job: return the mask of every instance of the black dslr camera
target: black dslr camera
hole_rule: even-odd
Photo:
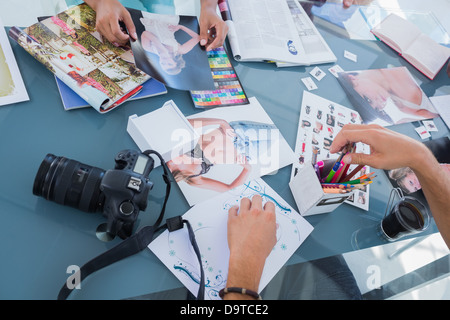
[[[124,239],[130,236],[135,222],[140,211],[146,210],[148,193],[154,185],[149,179],[149,175],[154,167],[154,160],[148,153],[144,154],[133,150],[123,150],[115,156],[115,168],[107,171],[63,157],[58,157],[52,154],[47,154],[39,168],[33,186],[33,194],[58,203],[76,208],[86,212],[94,212],[101,211],[107,220],[105,233],[113,237],[117,235]]]

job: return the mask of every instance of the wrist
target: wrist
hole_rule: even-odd
[[[429,168],[436,164],[437,164],[437,162],[434,156],[430,150],[423,144],[420,144],[420,149],[418,149],[410,159],[411,161],[410,165],[407,165],[417,174],[421,174],[425,172],[429,171]]]
[[[229,264],[227,282],[227,287],[239,287],[258,292],[259,285],[265,261],[260,261],[248,255],[244,257],[241,255],[234,255],[230,254]]]
[[[205,10],[214,10],[214,12],[216,11],[217,1],[218,0],[201,0],[201,7],[202,11]]]

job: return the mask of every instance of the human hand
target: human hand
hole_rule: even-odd
[[[125,45],[131,37],[132,39],[136,40],[137,38],[136,30],[130,14],[126,8],[117,0],[84,0],[88,5],[96,11],[96,29],[107,39],[116,46]],[[125,25],[128,31],[129,35],[124,32],[119,25],[119,21],[122,21]]]
[[[257,291],[265,261],[276,243],[276,225],[275,206],[273,202],[266,202],[263,208],[261,195],[254,195],[251,201],[249,198],[242,198],[239,209],[236,205],[229,210],[228,219],[228,228],[227,233],[230,252],[229,269],[227,281],[227,286],[237,286],[252,290]]]
[[[206,46],[206,50],[210,51],[223,45],[228,31],[228,27],[221,17],[217,15],[216,10],[217,1],[202,1],[202,7],[199,20],[200,30],[200,45]]]
[[[348,8],[353,4],[354,0],[343,0],[343,6],[344,8]]]
[[[404,167],[409,167],[413,170],[422,161],[418,161],[418,157],[426,151],[425,145],[409,137],[377,125],[364,125],[346,124],[335,138],[330,148],[330,153],[336,153],[342,150],[348,143],[361,142],[370,145],[371,155],[360,153],[347,154],[343,159],[344,163],[349,164],[358,164],[367,165],[374,168],[387,170]]]

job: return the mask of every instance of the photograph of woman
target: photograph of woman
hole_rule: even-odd
[[[411,196],[416,198],[424,204],[427,204],[424,194],[423,194],[421,185],[413,170],[408,167],[389,170],[385,171],[394,188],[399,187],[405,195]],[[446,174],[450,175],[450,139],[446,137],[436,139],[423,142],[433,153]]]
[[[270,173],[293,162],[294,153],[271,120],[256,100],[252,98],[253,102],[246,109],[236,110],[237,107],[232,107],[207,111],[188,118],[188,120],[196,131],[200,131],[200,137],[193,149],[168,161],[167,166],[191,206],[212,196],[232,189],[248,181]]]
[[[206,52],[200,45],[199,25],[196,16],[165,15],[136,10],[130,10],[131,16],[136,27],[138,37],[138,41],[132,41],[131,44],[134,57],[137,67],[159,81],[173,88],[184,90],[214,90],[214,85],[208,59]]]
[[[366,124],[375,123],[385,126],[433,118],[438,116],[437,112],[426,95],[417,84],[406,67],[397,67],[397,68],[365,70],[339,73],[339,82],[345,90],[351,102],[359,113]]]

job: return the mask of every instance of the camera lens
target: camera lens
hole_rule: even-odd
[[[52,154],[47,154],[40,166],[36,175],[33,187],[33,194],[54,202],[73,207],[88,212],[95,212],[102,209],[104,196],[100,189],[100,184],[105,172],[104,170],[99,168],[90,166],[64,157],[59,157]]]

